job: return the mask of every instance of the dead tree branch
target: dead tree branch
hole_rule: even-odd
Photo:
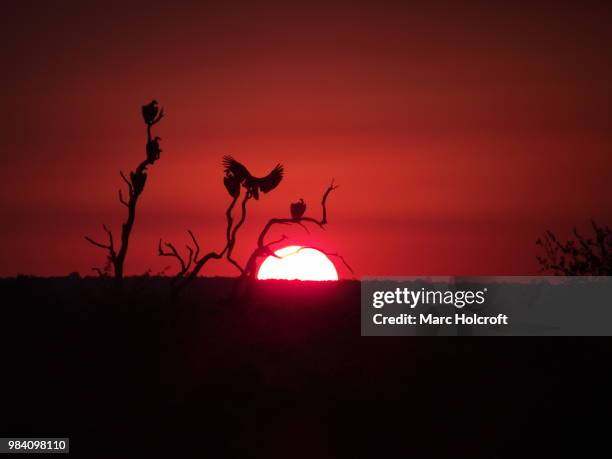
[[[113,236],[111,232],[106,225],[103,225],[103,229],[107,234],[108,240],[108,244],[104,244],[100,243],[89,237],[85,236],[85,239],[90,243],[95,246],[109,251],[109,258],[114,262],[116,255],[114,244]]]
[[[188,229],[188,233],[190,236],[194,245],[195,250],[193,254],[193,262],[197,262],[199,257],[200,247],[192,231]]]
[[[284,235],[281,239],[266,243],[265,240],[268,233],[274,225],[282,225],[297,224],[305,228],[304,223],[312,223],[324,230],[328,222],[327,211],[327,200],[331,192],[338,188],[333,179],[323,194],[321,202],[322,212],[322,216],[320,220],[311,217],[281,218],[271,218],[264,227],[257,240],[257,246],[250,256],[241,277],[255,278],[258,257],[275,256],[271,246],[280,242],[286,239]],[[343,260],[344,264],[353,272],[352,268]],[[331,254],[333,255],[343,259],[339,254]]]
[[[227,242],[227,248],[226,257],[229,262],[239,270],[241,274],[244,272],[244,268],[234,259],[232,257],[233,250],[235,246],[236,241],[237,233],[240,228],[244,223],[246,219],[247,209],[247,203],[252,196],[251,192],[247,191],[241,203],[241,218],[232,229],[228,232],[229,236]]]
[[[120,203],[129,208],[129,204],[123,197],[122,191],[120,188],[118,191],[118,195]]]
[[[199,257],[200,251],[200,247],[196,239],[191,230],[188,231],[194,246],[192,259],[192,263],[181,263],[181,258],[175,256],[171,249],[168,255],[158,248],[158,252],[160,256],[173,256],[179,261],[180,269],[174,277],[171,283],[175,289],[175,293],[182,289],[196,277],[209,260],[214,259],[220,259],[225,256],[229,248],[235,244],[237,229],[233,226],[234,221],[232,212],[239,198],[239,194],[232,197],[233,198],[225,212],[227,224],[226,231],[226,246],[219,252],[212,251],[208,253],[201,258]],[[248,192],[242,202],[242,215],[240,221],[235,225],[239,227],[243,224],[246,217],[246,203],[250,198]],[[236,266],[240,269],[241,269],[237,263]],[[188,245],[188,251],[190,246]]]
[[[121,284],[124,274],[124,265],[128,250],[130,236],[135,222],[137,202],[144,189],[147,178],[147,167],[154,164],[159,158],[161,151],[158,137],[152,138],[151,127],[159,122],[164,116],[163,108],[159,111],[156,100],[142,107],[142,114],[147,130],[146,157],[128,177],[120,170],[120,176],[127,186],[129,196],[125,199],[120,189],[118,193],[119,202],[127,208],[128,214],[126,219],[121,228],[121,235],[119,249],[115,251],[112,234],[108,229],[104,227],[109,237],[109,244],[102,244],[86,236],[85,239],[94,246],[107,250],[107,256],[113,268],[115,279]]]
[[[247,215],[247,203],[252,198],[259,199],[260,193],[267,193],[276,188],[283,178],[284,170],[282,164],[277,164],[268,175],[261,177],[253,176],[244,165],[228,155],[223,157],[224,177],[223,182],[227,191],[233,199],[226,211],[226,218],[227,222],[225,247],[219,252],[210,252],[195,262],[193,268],[190,273],[183,273],[184,280],[176,286],[181,289],[197,276],[204,265],[211,259],[220,259],[224,257],[244,276],[245,270],[233,257],[233,251],[236,244],[238,232],[245,222]],[[235,223],[233,212],[242,190],[246,190],[240,206],[240,219]]]
[[[158,245],[158,255],[162,256],[175,258],[179,263],[180,269],[174,277],[173,279],[173,283],[175,282],[187,272],[188,272],[192,264],[197,258],[199,254],[199,246],[192,232],[189,230],[188,232],[190,235],[195,246],[193,247],[186,243],[187,255],[187,259],[186,261],[173,244],[169,243],[164,243],[160,238]]]

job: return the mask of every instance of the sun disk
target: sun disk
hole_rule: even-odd
[[[274,256],[269,256],[264,260],[259,269],[257,276],[260,280],[271,279],[295,280],[314,281],[334,281],[338,280],[338,274],[334,265],[324,253],[316,249],[294,245],[285,247],[276,251]]]

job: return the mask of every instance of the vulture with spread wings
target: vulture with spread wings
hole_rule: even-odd
[[[231,156],[224,156],[223,160],[223,164],[226,177],[230,177],[243,186],[250,192],[255,199],[259,199],[259,191],[267,193],[277,187],[281,181],[283,177],[284,170],[282,164],[277,164],[273,170],[266,176],[261,178],[252,176],[246,167],[237,161]]]

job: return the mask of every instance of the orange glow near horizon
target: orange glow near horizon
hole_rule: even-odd
[[[257,276],[259,280],[272,279],[315,281],[338,281],[338,274],[334,265],[325,254],[316,249],[292,245],[275,251],[276,257],[272,256],[267,257],[261,265]]]

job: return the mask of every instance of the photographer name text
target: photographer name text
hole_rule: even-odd
[[[483,305],[486,299],[487,287],[480,290],[430,290],[423,288],[416,290],[411,290],[407,288],[397,288],[393,290],[373,291],[371,305],[376,309],[380,309],[387,305],[402,305],[412,310],[422,305],[435,306],[453,306],[457,309],[461,309],[467,306],[477,307]],[[492,316],[480,315],[474,312],[464,312],[447,315],[441,315],[430,313],[418,313],[412,311],[408,313],[403,313],[391,315],[386,315],[381,312],[372,315],[372,320],[375,325],[457,325],[476,325],[495,326],[508,325],[508,317],[505,313]]]

